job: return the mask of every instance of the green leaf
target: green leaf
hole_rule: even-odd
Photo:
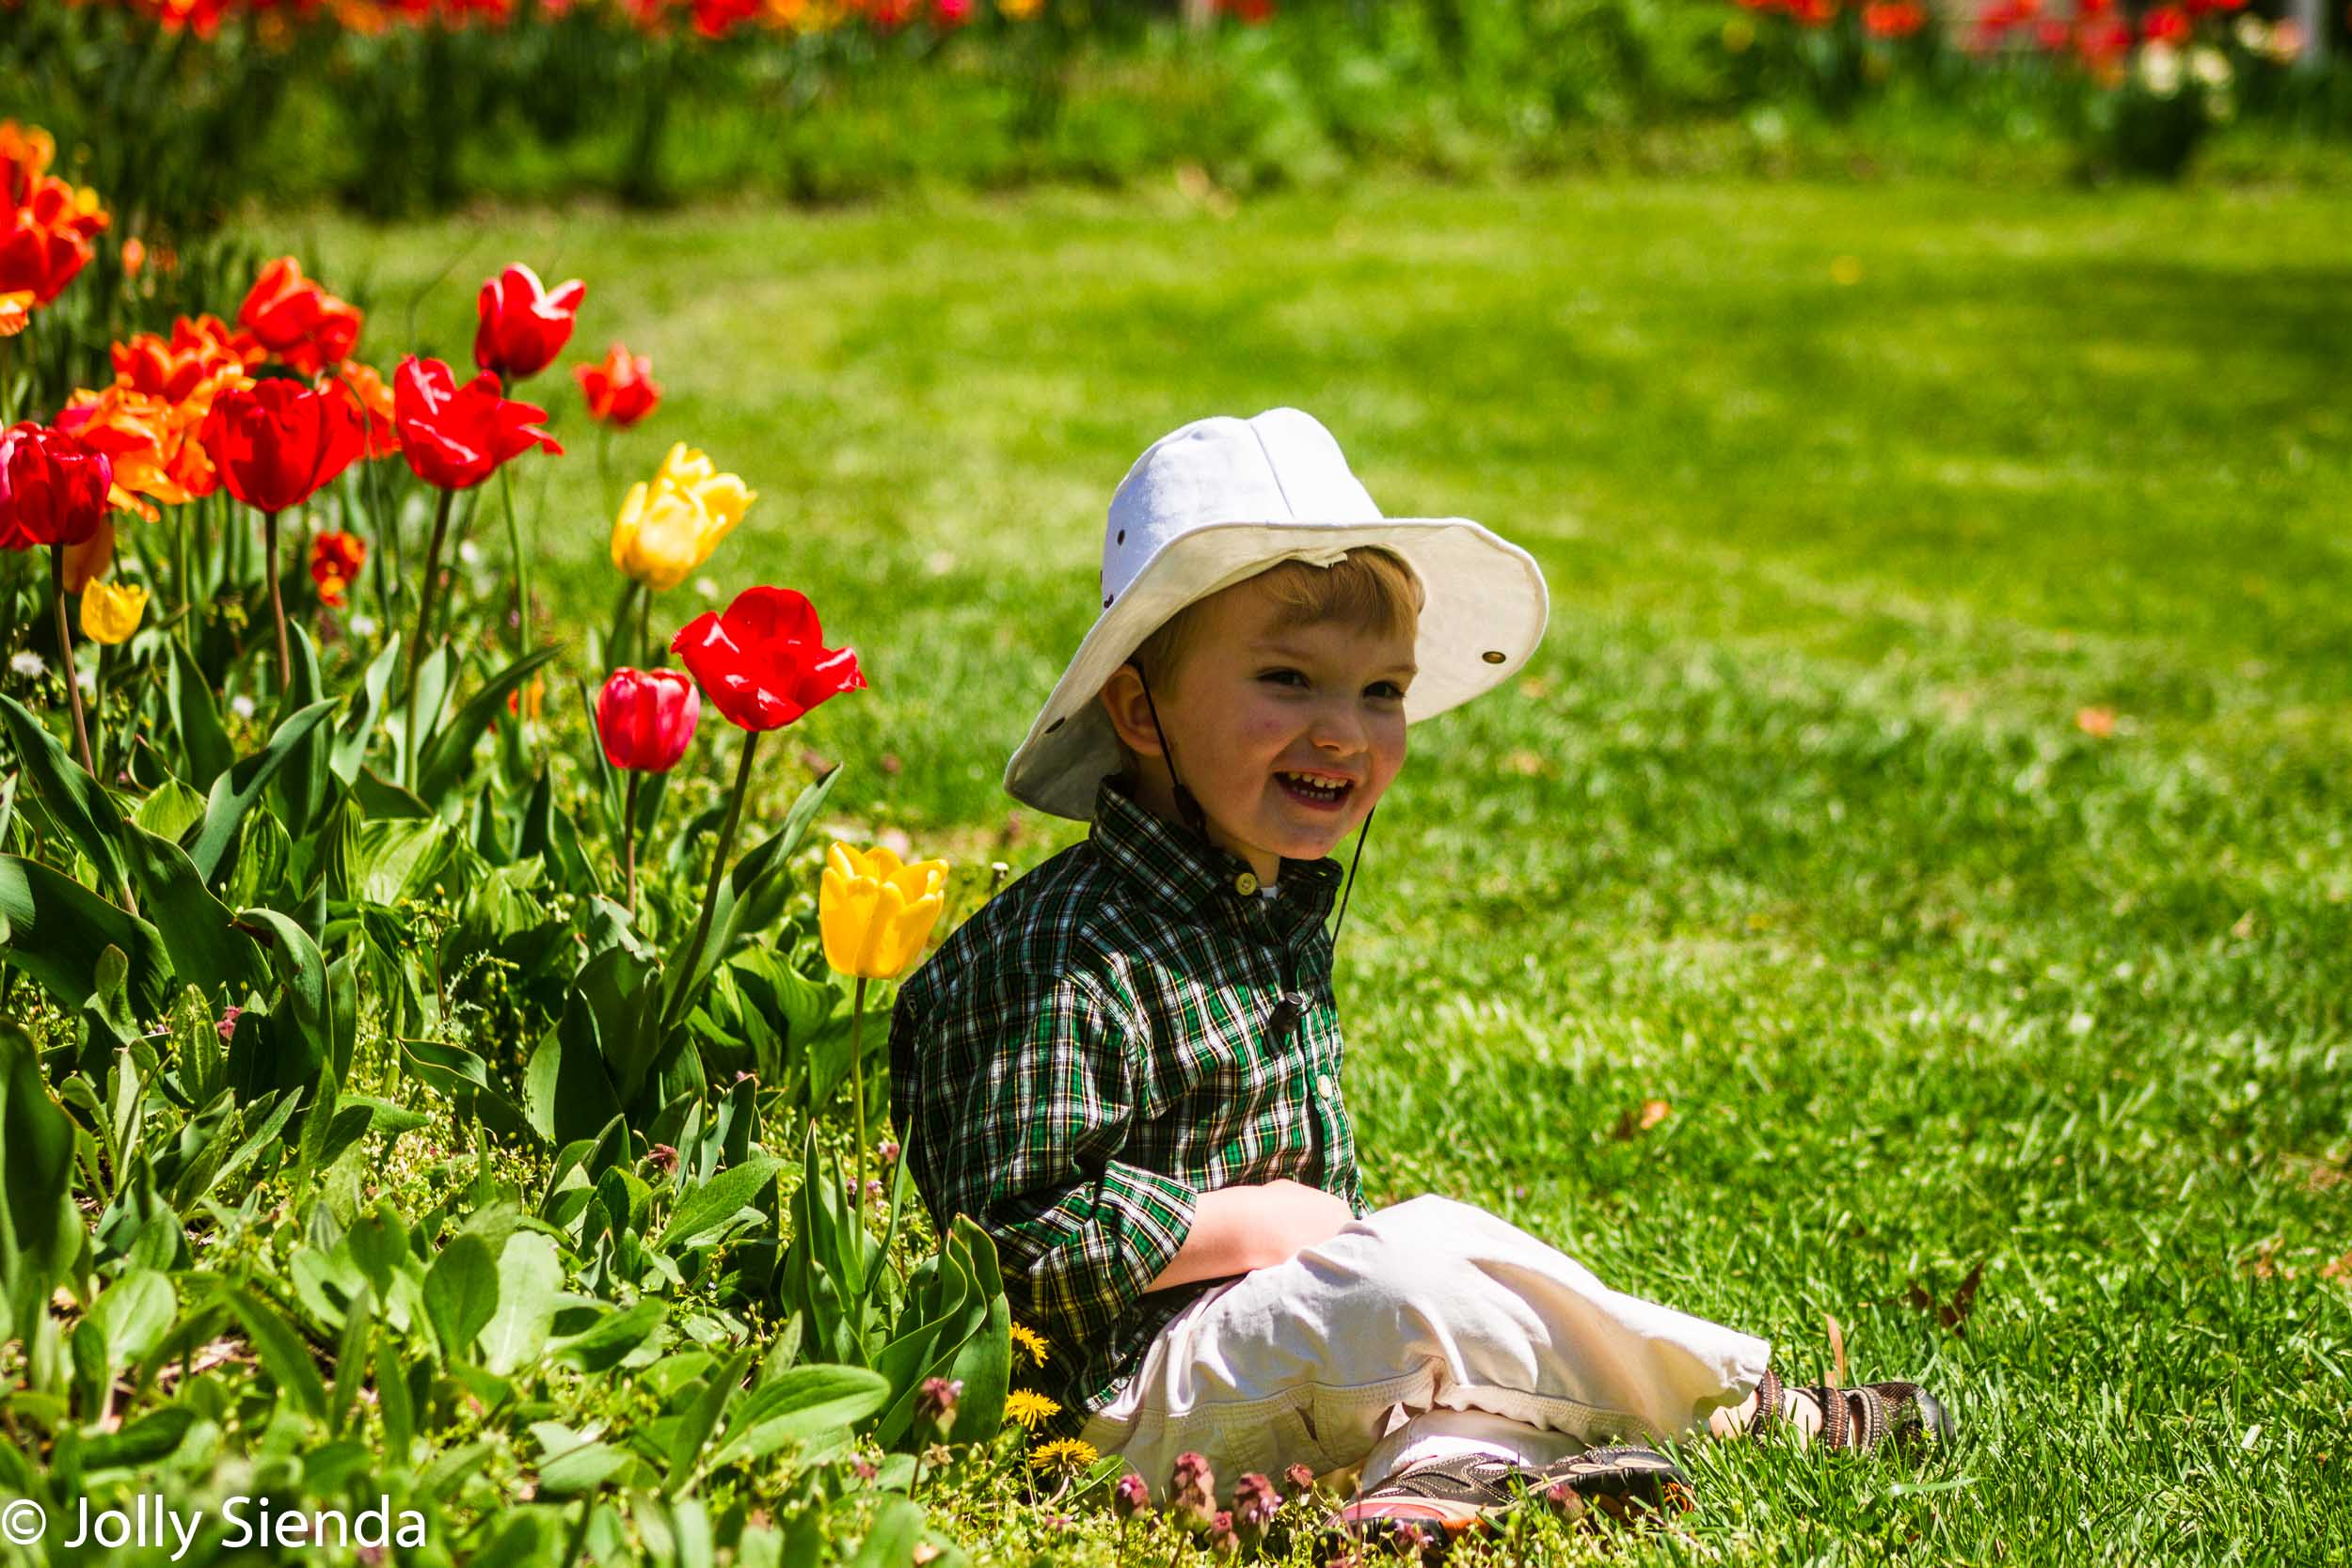
[[[500,1295],[498,1262],[483,1237],[469,1232],[458,1236],[440,1254],[426,1275],[423,1291],[425,1306],[448,1359],[464,1356],[498,1309]]]
[[[155,924],[178,977],[199,983],[213,995],[225,984],[233,999],[266,983],[269,968],[252,940],[236,929],[230,910],[210,893],[186,853],[167,838],[133,824],[126,829],[125,853],[144,913]]]
[[[4,728],[37,798],[59,827],[95,866],[102,885],[111,891],[123,887],[127,875],[120,846],[124,816],[100,784],[32,713],[13,699],[0,694],[0,728]]]
[[[675,1253],[714,1238],[771,1182],[780,1162],[762,1153],[741,1164],[725,1169],[708,1182],[689,1190],[680,1199],[656,1244]]]
[[[710,1373],[694,1403],[680,1417],[670,1444],[670,1463],[663,1488],[664,1496],[677,1497],[696,1474],[695,1462],[727,1407],[739,1392],[756,1354],[756,1346],[746,1345]]]
[[[367,667],[359,688],[353,693],[350,711],[337,731],[329,760],[329,770],[348,788],[357,784],[371,740],[386,707],[386,695],[397,665],[402,641],[400,633],[394,633]]]
[[[589,1373],[606,1372],[618,1365],[660,1330],[667,1318],[667,1307],[660,1300],[647,1297],[627,1308],[605,1316],[585,1332],[558,1342],[551,1352],[553,1358]]]
[[[149,832],[175,842],[202,816],[205,799],[176,777],[170,777],[140,801],[129,819]]]
[[[290,835],[298,840],[309,832],[323,803],[327,781],[331,731],[323,737],[314,728],[294,746],[272,783],[271,796]],[[294,624],[289,626],[290,677],[276,714],[279,724],[325,696],[314,645],[306,627]]]
[[[448,825],[436,817],[420,820],[371,820],[361,829],[358,860],[359,879],[357,895],[369,902],[389,907],[415,895],[429,880],[447,845]]]
[[[152,1017],[164,1010],[174,966],[158,930],[45,864],[19,857],[0,855],[0,929],[8,937],[0,956],[40,983],[61,1006],[74,1011],[100,988],[99,960],[109,946],[121,952],[128,964],[126,983],[131,1006],[139,1018]]]
[[[440,801],[464,783],[476,746],[495,721],[508,696],[517,689],[530,675],[562,651],[559,643],[529,653],[496,674],[433,735],[421,755],[417,794],[429,802]]]
[[[634,1463],[634,1457],[627,1451],[592,1440],[568,1449],[543,1462],[538,1470],[538,1493],[547,1496],[567,1496],[591,1491]]]
[[[925,1524],[924,1511],[910,1499],[894,1497],[881,1506],[875,1514],[874,1521],[857,1552],[849,1560],[849,1568],[904,1568],[913,1561],[914,1549],[921,1540]]]
[[[200,875],[210,881],[246,815],[278,772],[319,726],[328,720],[336,705],[331,699],[309,705],[281,723],[262,751],[240,761],[213,782],[205,816],[189,853]]]
[[[167,701],[181,745],[181,773],[197,791],[209,790],[219,776],[229,770],[235,760],[233,749],[220,719],[212,689],[183,641],[176,635],[169,640],[172,658],[167,679]]]
[[[234,1287],[224,1291],[224,1298],[245,1330],[262,1366],[283,1394],[293,1399],[310,1417],[324,1418],[327,1407],[326,1388],[303,1338],[278,1310],[245,1287]]]
[[[207,879],[224,882],[224,902],[231,906],[251,906],[286,898],[294,891],[287,885],[293,859],[293,845],[275,814],[265,810],[248,815],[239,829],[226,875]]]
[[[283,991],[285,1006],[271,1007],[273,1054],[267,1060],[248,1057],[243,1064],[232,1063],[232,1076],[248,1095],[267,1087],[289,1090],[309,1087],[332,1059],[330,1005],[324,962],[309,933],[288,916],[263,907],[239,911],[236,927],[261,942],[273,974]]]
[[[149,1356],[169,1330],[177,1315],[178,1298],[167,1276],[154,1269],[133,1267],[119,1275],[92,1307],[91,1317],[103,1333],[110,1378]]]
[[[755,1391],[739,1405],[709,1467],[760,1459],[787,1445],[800,1444],[851,1426],[882,1409],[890,1398],[890,1385],[880,1373],[862,1368],[831,1365],[794,1367]]]
[[[690,1011],[694,999],[716,966],[753,933],[775,924],[790,889],[789,860],[816,814],[844,769],[837,766],[800,792],[778,832],[741,857],[720,885],[714,905],[711,931],[692,975],[677,977],[679,991],[664,1017],[681,1018]],[[680,946],[691,938],[681,928]],[[670,958],[674,964],[681,954],[674,952]]]
[[[74,1125],[48,1089],[32,1038],[12,1023],[0,1022],[0,1305],[8,1313],[0,1336],[31,1338],[33,1317],[44,1314],[53,1288],[68,1276],[86,1242],[85,1223],[73,1201]]]
[[[564,1283],[564,1272],[554,1243],[542,1234],[518,1230],[510,1236],[499,1258],[498,1307],[483,1333],[483,1366],[495,1374],[506,1376],[535,1362],[546,1345]]]

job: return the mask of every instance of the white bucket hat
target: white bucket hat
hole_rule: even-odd
[[[1418,671],[1404,702],[1408,724],[1439,714],[1496,686],[1522,667],[1539,643],[1549,612],[1541,571],[1530,554],[1468,519],[1384,519],[1325,426],[1300,410],[1278,407],[1248,420],[1215,417],[1186,425],[1154,443],[1135,464],[1111,499],[1103,546],[1100,613],[1006,768],[1004,788],[1041,812],[1081,820],[1091,818],[1100,781],[1122,764],[1115,732],[1097,697],[1104,684],[1149,636],[1187,605],[1288,559],[1328,567],[1356,546],[1381,546],[1407,562],[1425,591],[1414,657]]]

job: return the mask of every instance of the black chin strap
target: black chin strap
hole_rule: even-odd
[[[1205,841],[1209,838],[1204,812],[1192,793],[1178,778],[1172,753],[1172,746],[1157,720],[1156,709],[1139,662],[1130,659],[1137,673],[1157,736],[1163,748],[1163,758],[1170,776],[1173,796],[1178,808],[1193,830]]]

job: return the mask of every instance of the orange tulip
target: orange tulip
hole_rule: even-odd
[[[342,605],[344,591],[356,578],[367,556],[366,541],[346,531],[328,531],[317,534],[312,541],[310,568],[322,603],[334,608]]]

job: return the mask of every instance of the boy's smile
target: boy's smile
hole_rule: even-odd
[[[1164,816],[1181,822],[1152,711],[1175,754],[1175,774],[1191,790],[1207,817],[1211,839],[1247,859],[1262,883],[1275,882],[1280,859],[1320,860],[1364,819],[1403,764],[1407,747],[1404,695],[1415,672],[1411,626],[1387,637],[1336,621],[1303,626],[1285,616],[1253,578],[1219,592],[1201,604],[1202,623],[1177,668],[1152,680],[1148,705],[1135,666],[1122,666],[1104,686],[1102,699],[1121,738],[1146,763],[1136,793],[1139,801]]]

